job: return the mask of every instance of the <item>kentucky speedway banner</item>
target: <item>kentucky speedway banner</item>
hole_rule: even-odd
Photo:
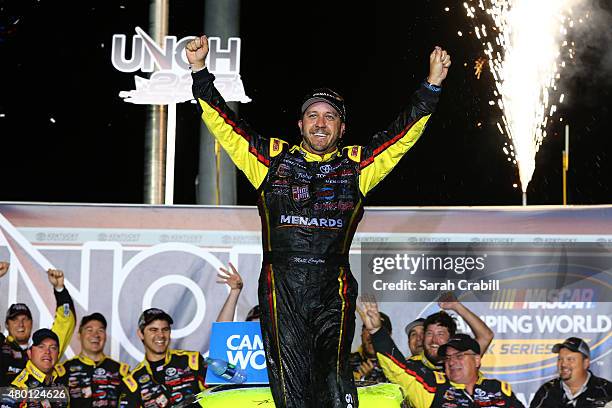
[[[612,305],[606,295],[611,290],[612,206],[576,207],[529,207],[437,208],[368,208],[354,239],[350,259],[353,273],[360,284],[360,292],[377,295],[381,310],[391,316],[394,340],[405,354],[409,351],[404,326],[414,319],[440,310],[433,298],[413,297],[407,289],[424,280],[432,293],[455,289],[450,284],[463,285],[458,297],[490,326],[496,335],[481,367],[486,375],[509,381],[521,399],[527,403],[541,384],[556,374],[556,355],[551,352],[552,345],[574,335],[585,339],[592,349],[591,368],[599,377],[612,378]],[[261,261],[260,221],[255,207],[60,205],[0,203],[0,259],[12,263],[7,275],[0,279],[0,310],[5,310],[14,302],[26,302],[32,309],[35,327],[50,326],[55,305],[45,271],[52,267],[62,269],[66,275],[66,285],[74,300],[78,317],[97,311],[105,315],[109,323],[106,353],[133,366],[143,358],[143,347],[135,332],[141,311],[154,305],[173,315],[173,347],[209,353],[211,329],[230,289],[216,282],[218,268],[231,261],[242,275],[245,286],[238,303],[235,321],[243,321],[248,311],[257,303],[257,283]],[[416,275],[409,267],[438,259],[441,250],[446,254],[437,266],[449,274],[471,273],[471,278],[453,281],[442,287],[426,280],[437,271],[420,268],[417,283],[406,283]],[[363,252],[371,251],[373,243],[377,250],[402,249],[392,257],[364,262]],[[395,258],[412,262],[399,278],[387,273]],[[489,268],[480,286],[464,286],[478,278],[474,274],[481,266]],[[75,335],[65,357],[70,357],[80,349]],[[474,296],[493,281],[487,296]],[[360,344],[358,320],[353,350]],[[506,286],[517,281],[523,284],[522,289]],[[459,318],[459,328],[469,330]]]

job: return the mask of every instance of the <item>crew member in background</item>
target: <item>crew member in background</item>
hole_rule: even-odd
[[[612,401],[612,383],[605,379],[595,376],[590,370],[590,348],[582,338],[572,337],[561,343],[554,345],[552,351],[558,354],[557,365],[559,376],[543,385],[539,388],[530,404],[530,408],[581,408],[602,407]]]
[[[105,355],[104,350],[106,339],[107,320],[101,313],[93,313],[82,318],[78,331],[81,348],[80,353],[75,357],[65,362],[56,365],[56,371],[58,375],[57,382],[68,387],[72,407],[118,407],[122,385],[122,380],[129,372],[129,364],[118,362]]]
[[[204,382],[206,371],[206,364],[201,354],[196,351],[174,350],[169,348],[171,340],[171,325],[174,321],[163,309],[151,308],[144,311],[141,315],[138,322],[138,336],[143,343],[145,351],[145,359],[139,364],[123,379],[124,385],[119,406],[127,408],[162,408],[174,406],[178,404],[186,404],[194,399],[195,395],[205,388]]]
[[[362,343],[356,352],[351,353],[349,360],[352,368],[355,381],[364,381],[374,383],[389,382],[385,376],[382,369],[379,364],[369,331],[362,324],[361,335]],[[392,336],[392,325],[390,317],[380,311],[380,317],[382,325],[382,329],[387,331]]]
[[[412,356],[417,355],[423,352],[424,348],[424,326],[425,318],[418,318],[408,324],[405,328],[405,332],[408,338],[408,345]]]
[[[437,356],[443,363],[444,371],[422,369],[422,364],[412,359],[405,360],[386,330],[381,330],[380,316],[376,302],[364,301],[360,314],[367,329],[371,333],[374,346],[380,363],[388,380],[399,385],[411,406],[415,408],[432,408],[447,407],[460,408],[487,407],[524,408],[523,404],[517,399],[507,382],[485,378],[479,370],[482,352],[478,341],[466,334],[454,334],[446,343],[439,346],[436,351]]]
[[[69,406],[68,390],[63,386],[56,383],[56,375],[53,369],[59,358],[60,341],[56,333],[48,329],[44,328],[36,331],[32,337],[32,344],[27,351],[28,359],[25,367],[15,378],[11,384],[11,389],[30,390],[45,387],[45,394],[30,394],[28,398],[24,400],[20,396],[12,395],[10,389],[5,391],[0,401],[0,407],[5,408],[64,408]],[[49,392],[51,387],[56,388]]]
[[[22,303],[17,303],[10,306],[7,312],[5,321],[9,335],[0,347],[0,386],[5,386],[11,383],[18,373],[24,369],[28,360],[27,350],[30,344],[30,338],[33,325],[32,314],[28,306]],[[76,324],[75,310],[72,299],[64,285],[64,274],[62,270],[50,269],[47,272],[49,281],[53,287],[56,304],[55,318],[51,330],[58,335],[59,343],[59,355],[61,358],[70,341]]]

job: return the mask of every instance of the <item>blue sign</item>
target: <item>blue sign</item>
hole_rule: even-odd
[[[209,357],[223,360],[233,364],[246,372],[247,377],[246,384],[268,384],[268,379],[266,363],[262,337],[259,322],[215,322],[212,326],[211,339]],[[215,375],[211,370],[207,370],[205,382],[208,384],[227,384],[229,382]]]

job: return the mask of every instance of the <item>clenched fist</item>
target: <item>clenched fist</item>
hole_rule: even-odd
[[[47,270],[49,281],[53,286],[55,290],[59,291],[63,289],[64,287],[64,273],[62,270],[52,269]]]
[[[205,60],[207,55],[209,51],[209,45],[207,36],[203,35],[192,40],[188,43],[185,48],[186,54],[187,59],[193,70],[199,70],[205,67]]]
[[[442,82],[447,76],[449,68],[451,64],[451,58],[447,51],[438,46],[436,46],[430,55],[430,67],[429,74],[427,80],[429,83],[437,86],[441,86]]]

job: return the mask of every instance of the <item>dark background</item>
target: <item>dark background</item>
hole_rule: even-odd
[[[423,137],[371,196],[367,205],[433,206],[462,205],[518,205],[521,199],[517,168],[508,162],[501,148],[506,140],[494,125],[501,120],[499,110],[487,104],[492,98],[493,78],[486,70],[478,81],[473,74],[474,60],[483,55],[461,2],[433,0],[416,2],[373,2],[366,7],[354,2],[242,2],[241,35],[242,42],[241,73],[247,94],[254,101],[239,108],[241,112],[262,135],[297,141],[297,108],[304,93],[315,86],[329,86],[343,93],[348,106],[347,144],[362,144],[391,121],[427,73],[429,52],[437,43],[448,49],[454,59],[438,110]],[[116,71],[110,60],[112,34],[134,35],[134,26],[148,27],[149,2],[140,0],[85,0],[77,3],[46,0],[0,0],[0,165],[2,169],[0,201],[28,201],[118,203],[142,203],[143,191],[145,106],[125,103],[117,93],[134,88],[133,75]],[[569,185],[569,203],[576,204],[612,203],[610,155],[612,151],[610,99],[612,84],[610,4],[606,1],[593,1],[593,25],[573,34],[578,55],[564,72],[560,86],[567,100],[547,129],[549,134],[538,152],[535,174],[528,188],[529,204],[560,204],[562,200],[561,152],[564,145],[563,126],[557,121],[560,116],[571,126]],[[199,119],[193,104],[178,105],[175,203],[194,204],[199,142]],[[181,37],[203,33],[204,1],[174,1],[170,3],[170,35]],[[255,195],[240,174],[239,204],[254,205]]]

